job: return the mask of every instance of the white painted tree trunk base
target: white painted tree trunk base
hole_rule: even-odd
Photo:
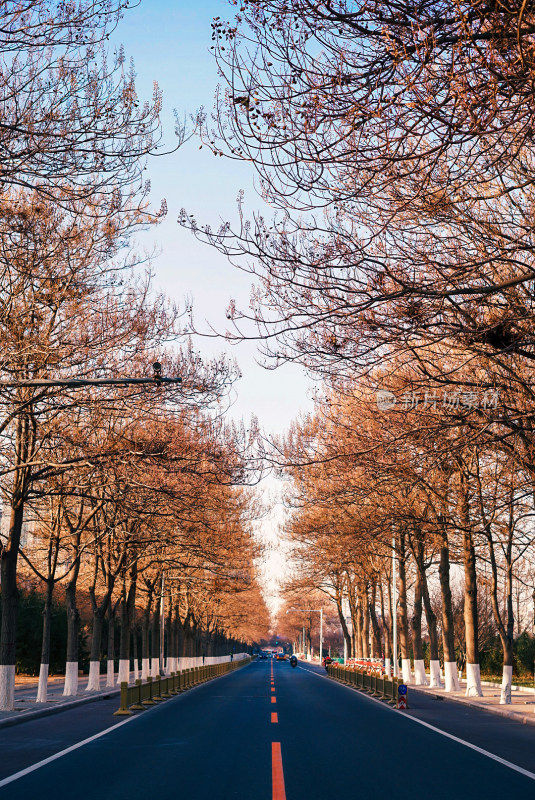
[[[389,658],[385,658],[385,674],[387,678],[391,678],[391,659]]]
[[[481,685],[480,672],[480,664],[467,664],[466,667],[466,681],[467,679],[465,697],[479,697],[483,696]]]
[[[89,674],[88,685],[87,683],[86,691],[98,691],[100,688],[100,661],[90,661]]]
[[[443,684],[441,679],[440,662],[437,660],[431,660],[430,663],[430,675],[429,686],[433,688],[443,688]]]
[[[512,688],[512,676],[513,666],[503,666],[502,681],[501,687],[500,704],[512,704],[511,692]]]
[[[458,674],[457,666],[456,662],[445,662],[444,667],[445,687],[445,691],[448,692],[460,691],[460,686]]]
[[[49,672],[49,665],[41,663],[40,666],[39,678],[37,694],[36,699],[36,703],[46,703],[47,701],[48,676]]]
[[[411,669],[411,664],[410,659],[402,659],[402,674],[403,682],[406,684],[412,683],[413,679]]]
[[[15,665],[0,665],[0,710],[11,711],[14,709],[15,690]]]
[[[141,677],[142,681],[146,681],[147,679],[150,675],[150,659],[148,658],[143,658],[142,661],[141,673]]]
[[[159,658],[152,658],[151,663],[151,677],[156,678],[159,674]]]
[[[427,677],[425,669],[425,664],[423,659],[417,659],[414,663],[414,681],[415,685],[426,686],[428,685]]]
[[[138,680],[140,676],[139,673],[139,664],[138,659],[134,659],[133,662],[133,679],[134,683]]]
[[[169,673],[177,671],[176,658],[172,657],[171,656],[168,660],[168,665]]]
[[[66,662],[65,682],[63,696],[76,696],[78,689],[78,662]]]
[[[114,687],[115,683],[114,661],[108,660],[107,665],[107,674],[106,687]]]
[[[120,659],[119,662],[118,672],[117,679],[117,683],[120,684],[123,682],[129,683],[130,671],[129,667],[130,667],[129,659]]]

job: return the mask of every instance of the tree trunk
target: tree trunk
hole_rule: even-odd
[[[100,689],[100,665],[102,641],[102,635],[105,610],[101,608],[93,609],[92,630],[92,636],[90,656],[90,667],[89,678],[87,686],[87,691],[95,691]]]
[[[507,621],[505,625],[499,608],[498,593],[498,570],[490,525],[486,525],[486,530],[491,568],[491,602],[493,614],[500,638],[503,652],[503,666],[500,704],[511,704],[512,700],[511,695],[513,663],[513,632],[514,624],[512,590],[512,565],[511,561],[512,551],[512,536],[510,535],[506,552],[506,579],[505,602],[506,606],[505,615]]]
[[[380,581],[379,584],[381,615],[384,633],[384,644],[385,672],[388,678],[391,674],[392,648],[392,619],[390,614],[386,615],[385,611],[384,592],[382,581]]]
[[[122,598],[120,606],[120,615],[119,620],[120,624],[119,639],[119,664],[117,682],[119,685],[123,682],[129,682],[130,668],[130,628],[128,616],[128,606],[126,596],[126,587],[123,586]]]
[[[420,569],[417,566],[415,580],[414,595],[413,612],[411,616],[411,626],[414,662],[414,679],[416,685],[428,685],[425,669],[421,627],[422,627],[422,596],[423,592],[422,583],[422,577]]]
[[[54,578],[49,578],[46,583],[45,603],[43,610],[43,618],[42,639],[41,658],[39,678],[36,700],[37,703],[47,703],[47,691],[49,670],[50,652],[51,626],[53,594],[55,583]]]
[[[399,632],[400,645],[402,661],[402,675],[404,683],[411,683],[412,679],[410,655],[409,642],[409,633],[407,603],[406,568],[406,558],[405,535],[401,532],[399,540],[398,567],[398,586]]]
[[[513,661],[514,616],[513,605],[513,584],[512,553],[512,536],[508,544],[507,554],[506,583],[506,615],[507,623],[505,633],[502,637],[503,659],[503,671],[500,704],[510,704],[512,701],[511,696]]]
[[[106,687],[115,687],[114,671],[115,649],[115,610],[112,603],[110,601],[108,612],[108,634],[107,657],[107,674]]]
[[[113,589],[113,582],[110,582],[105,595],[100,604],[97,603],[94,585],[90,590],[93,617],[92,624],[92,635],[90,657],[89,679],[86,689],[88,691],[95,691],[100,689],[100,673],[102,642],[102,636],[105,616],[111,601],[111,597]]]
[[[364,582],[359,593],[359,599],[360,613],[362,622],[361,627],[362,655],[364,659],[368,659],[370,656],[370,648],[369,644],[370,636],[370,622],[369,611],[368,588],[367,582]]]
[[[128,670],[130,670],[130,645],[133,640],[135,643],[135,651],[133,654],[133,676],[134,682],[138,677],[137,649],[136,634],[136,606],[137,584],[138,570],[137,561],[133,562],[130,572],[130,584],[127,601],[127,633],[128,639],[126,651],[128,662]]]
[[[23,521],[24,505],[22,498],[18,499],[13,498],[13,504],[11,508],[8,540],[1,553],[1,603],[2,613],[0,641],[0,710],[14,710],[15,684],[16,646],[16,634],[18,603],[19,595],[17,585],[17,564]]]
[[[15,463],[19,468],[15,473],[11,497],[10,517],[7,541],[1,551],[0,583],[1,587],[0,599],[2,614],[0,638],[0,710],[14,710],[15,688],[16,640],[17,615],[19,595],[17,585],[17,565],[24,515],[24,504],[27,488],[30,481],[30,469],[24,466],[28,461],[33,448],[35,430],[28,413],[19,416],[16,420]]]
[[[149,593],[143,613],[141,623],[142,666],[141,673],[141,677],[144,682],[150,675],[150,653],[149,636],[151,613],[152,599],[152,595]]]
[[[177,644],[176,640],[177,634],[172,597],[170,597],[169,604],[167,627],[168,629],[168,665],[169,673],[177,671],[177,659],[176,654]]]
[[[347,649],[348,653],[351,653],[351,637],[348,630],[346,620],[343,611],[341,593],[337,588],[335,600],[338,613],[339,619]]]
[[[421,577],[422,579],[422,596],[429,636],[430,654],[430,686],[434,688],[443,688],[440,672],[439,651],[439,642],[437,628],[437,618],[431,603],[425,569],[422,569]]]
[[[71,579],[67,584],[65,590],[65,594],[67,610],[67,652],[65,678],[64,692],[64,696],[73,696],[77,694],[78,684],[79,631],[80,627],[80,615],[77,607],[76,600],[77,579],[80,565],[78,560]]]
[[[133,669],[133,678],[134,682],[138,680],[140,676],[139,660],[138,641],[139,630],[137,622],[135,619],[133,625],[131,626],[132,636],[132,647]]]
[[[351,618],[351,645],[347,647],[348,658],[354,658],[358,659],[362,658],[361,633],[361,619],[360,610],[358,606],[358,596],[355,592],[353,583],[348,576],[347,585],[347,601]]]
[[[151,640],[152,650],[151,675],[153,678],[160,674],[160,604],[156,601],[155,609],[152,618]]]
[[[449,544],[446,530],[442,521],[442,537],[440,553],[439,573],[442,607],[442,633],[444,660],[445,692],[451,692],[460,690],[455,652],[454,623],[450,578]]]
[[[464,614],[467,662],[466,669],[467,679],[466,696],[482,696],[479,661],[478,638],[477,580],[476,571],[476,559],[472,533],[468,499],[468,490],[464,476],[461,473],[459,485],[459,523],[461,527],[463,540],[464,590]]]
[[[382,658],[381,635],[381,631],[376,612],[377,590],[377,585],[375,579],[371,584],[370,591],[369,612],[372,628],[372,657],[378,659]]]
[[[177,661],[177,669],[181,669],[180,659],[183,646],[183,631],[180,613],[179,601],[177,600],[175,607],[174,621],[176,633],[176,649],[175,654]],[[219,655],[217,648],[218,646],[218,634],[216,630],[214,640],[215,638],[213,655]]]

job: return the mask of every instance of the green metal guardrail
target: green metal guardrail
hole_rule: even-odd
[[[380,673],[364,670],[351,669],[339,666],[334,666],[328,665],[327,672],[329,677],[342,683],[367,692],[371,695],[386,700],[390,704],[398,708],[398,701],[399,697],[398,688],[403,682],[397,678],[388,678]],[[408,709],[408,695],[405,693],[406,706]]]
[[[168,677],[155,676],[155,678],[149,677],[144,684],[139,678],[132,686],[125,682],[121,682],[120,707],[113,715],[120,716],[130,716],[136,710],[142,710],[165,700],[203,682],[214,679],[237,669],[251,662],[251,657],[235,661],[193,668],[171,673]]]

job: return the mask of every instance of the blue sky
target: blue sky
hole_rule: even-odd
[[[245,189],[247,206],[252,209],[262,204],[255,196],[253,168],[249,165],[215,157],[205,148],[199,150],[199,140],[188,143],[176,153],[149,161],[147,174],[152,181],[152,198],[156,207],[164,196],[168,205],[168,217],[163,224],[140,238],[140,244],[150,250],[155,245],[161,253],[154,263],[157,284],[181,305],[186,296],[193,296],[196,324],[202,328],[206,319],[221,331],[226,327],[225,310],[231,297],[240,305],[248,305],[250,277],[233,267],[214,250],[197,242],[192,235],[180,228],[176,221],[182,207],[193,213],[200,224],[206,222],[216,227],[221,219],[234,219],[238,189]],[[150,97],[153,80],[163,89],[164,103],[163,121],[167,146],[173,144],[173,107],[181,114],[193,113],[202,106],[210,113],[218,80],[216,65],[209,51],[211,44],[211,22],[214,16],[229,18],[234,10],[226,0],[203,0],[197,3],[180,0],[142,0],[139,6],[126,12],[114,37],[114,44],[123,43],[128,58],[133,57],[137,74],[138,91],[141,98]],[[244,376],[237,386],[238,396],[232,412],[238,418],[255,413],[264,427],[270,432],[282,432],[301,409],[307,410],[312,406],[307,396],[311,385],[301,368],[291,364],[269,372],[255,363],[256,347],[247,343],[232,348],[222,340],[196,340],[196,345],[206,355],[224,350],[237,358]]]

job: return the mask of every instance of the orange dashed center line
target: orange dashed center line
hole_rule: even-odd
[[[275,688],[273,686],[271,689],[271,692],[275,692]]]
[[[272,742],[272,800],[286,800],[281,750],[280,742]]]
[[[272,712],[271,715],[271,722],[274,723],[278,723],[278,716],[277,712]]]
[[[276,703],[276,697],[272,696],[274,697],[271,697],[271,703],[274,704]]]

